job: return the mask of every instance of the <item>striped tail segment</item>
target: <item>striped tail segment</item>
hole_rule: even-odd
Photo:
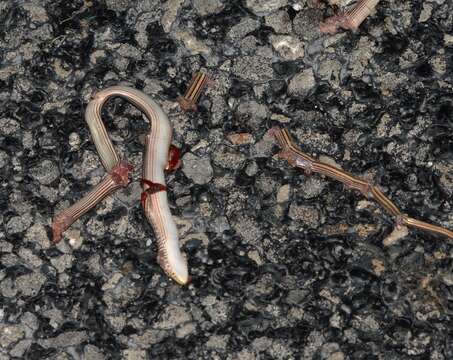
[[[295,145],[288,131],[288,130],[275,127],[269,131],[269,135],[273,135],[282,150],[277,156],[287,161],[290,165],[304,169],[308,173],[317,173],[336,180],[343,183],[347,188],[360,191],[365,197],[373,199],[385,209],[389,213],[396,218],[397,225],[403,225],[443,235],[453,240],[453,232],[448,229],[411,218],[401,212],[395,204],[375,185],[370,181],[357,177],[345,171],[323,162],[317,160],[308,155]]]
[[[128,185],[129,181],[129,171],[132,170],[132,166],[126,162],[122,161],[106,176],[86,195],[71,206],[60,213],[55,217],[52,224],[53,242],[55,244],[61,241],[63,232],[69,228],[74,222],[90,210],[102,200],[109,195],[113,193],[117,190]]]
[[[178,96],[177,100],[181,107],[185,111],[190,111],[188,110],[197,111],[197,104],[198,100],[202,93],[205,87],[209,84],[211,80],[205,72],[201,71],[195,74],[194,74],[191,80],[184,96]]]

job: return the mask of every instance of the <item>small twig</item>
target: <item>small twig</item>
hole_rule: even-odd
[[[320,31],[324,33],[335,34],[338,30],[338,28],[342,28],[348,30],[356,31],[360,25],[371,13],[379,2],[379,0],[359,0],[354,8],[340,14],[330,17],[320,24]]]
[[[307,173],[318,173],[334,179],[341,182],[350,189],[358,190],[367,198],[373,199],[392,215],[396,218],[396,226],[404,225],[436,233],[446,236],[453,240],[453,231],[415,219],[409,217],[401,212],[398,208],[389,198],[384,195],[380,189],[371,182],[357,177],[347,172],[317,160],[302,152],[294,143],[287,130],[274,127],[269,131],[276,139],[282,150],[278,155],[281,158],[286,160],[291,165],[295,167],[302,168]]]

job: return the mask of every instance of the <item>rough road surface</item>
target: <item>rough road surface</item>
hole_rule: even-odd
[[[335,10],[317,1],[261,0],[184,0],[26,1],[0,0],[0,359],[178,359],[447,360],[453,358],[453,248],[444,238],[415,230],[396,241],[387,240],[395,223],[379,206],[329,179],[305,175],[272,156],[278,149],[265,133],[273,125],[287,126],[299,145],[308,153],[360,175],[371,177],[396,204],[411,216],[453,229],[453,2],[446,0],[381,1],[375,14],[364,22],[357,33],[341,32],[334,36],[320,34],[318,24]],[[117,147],[135,166],[133,184],[106,200],[73,225],[57,248],[50,243],[50,219],[85,193],[105,175],[82,115],[93,91],[120,83],[139,88],[160,102],[174,126],[174,143],[182,148],[184,168],[168,176],[170,202],[180,230],[182,249],[187,253],[193,281],[189,287],[180,287],[166,277],[157,265],[155,237],[141,210],[139,182],[144,136],[149,126],[138,110],[119,99],[109,102],[103,113]],[[216,83],[202,97],[196,113],[183,113],[174,99],[183,94],[192,74],[201,68],[211,73]]]

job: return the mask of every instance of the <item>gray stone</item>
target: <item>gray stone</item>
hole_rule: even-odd
[[[100,254],[94,254],[86,261],[89,271],[94,275],[98,275],[102,273],[103,268],[101,264]]]
[[[103,360],[106,358],[105,356],[100,349],[93,345],[89,344],[84,347],[84,360]]]
[[[12,267],[20,264],[21,262],[21,261],[17,255],[11,252],[10,253],[4,254],[1,257],[1,262],[3,266],[4,267],[9,268],[7,267]]]
[[[165,5],[166,5],[165,11],[163,17],[162,15],[161,21],[164,31],[168,33],[171,30],[172,26],[176,19],[178,13],[184,1],[185,0],[168,0]]]
[[[18,325],[0,324],[0,348],[6,349],[8,347],[16,343],[20,340],[24,338],[25,334],[25,332],[22,326]]]
[[[254,160],[247,165],[245,172],[246,171],[247,176],[252,176],[256,175],[259,169],[257,164]]]
[[[243,217],[239,215],[235,222],[233,222],[232,226],[236,232],[241,238],[245,243],[252,244],[258,244],[263,235],[261,228],[254,219],[247,215],[243,214],[242,213]]]
[[[293,21],[293,29],[296,34],[304,40],[311,41],[321,36],[319,27],[314,24],[319,24],[322,20],[323,16],[322,11],[318,9],[308,9],[302,11],[297,14]]]
[[[442,189],[448,196],[452,196],[453,194],[453,161],[443,161],[435,164],[435,168],[439,173],[440,177],[439,178],[439,184]]]
[[[369,316],[357,316],[353,319],[352,324],[355,329],[362,331],[362,332],[367,334],[372,333],[376,333],[379,331],[380,327],[379,323],[377,321],[372,315],[367,315]]]
[[[256,187],[266,195],[267,195],[271,194],[275,192],[277,186],[277,182],[274,179],[274,178],[264,173],[259,175],[258,175],[255,182]]]
[[[45,227],[41,224],[34,224],[30,227],[29,227],[25,235],[25,239],[29,242],[35,243],[40,249],[46,249],[50,247],[50,241],[47,235],[47,233]]]
[[[79,134],[75,132],[73,132],[69,135],[68,139],[68,143],[70,146],[72,150],[77,150],[80,148],[81,140]]]
[[[106,2],[105,3],[107,8],[117,12],[121,12],[129,6],[130,0],[106,0]]]
[[[305,179],[297,190],[297,194],[301,196],[305,199],[311,199],[316,197],[320,195],[326,186],[327,186],[328,182],[321,179],[321,178],[314,176],[310,176],[305,178]]]
[[[50,325],[55,329],[56,329],[62,324],[64,320],[63,313],[61,310],[54,308],[48,310],[43,313],[44,316],[49,319],[49,325]]]
[[[290,345],[291,341],[285,340],[286,341],[280,340],[274,340],[269,350],[268,351],[272,359],[280,360],[293,359],[294,357],[293,351],[290,347]]]
[[[287,184],[280,187],[277,193],[277,198],[276,196],[277,203],[284,203],[289,201],[290,193],[290,186],[291,185]]]
[[[288,0],[246,0],[246,7],[248,8],[254,13],[259,16],[264,16],[276,11],[284,6],[288,5]]]
[[[200,16],[204,16],[221,13],[220,12],[225,8],[225,5],[219,0],[192,0],[193,5],[196,10]]]
[[[230,229],[230,226],[228,220],[225,216],[216,216],[208,225],[210,230],[216,233],[217,234],[221,234],[225,231]]]
[[[58,273],[62,273],[67,269],[72,268],[73,256],[69,254],[64,254],[58,257],[51,258],[51,262],[58,272]]]
[[[142,189],[139,181],[134,181],[129,184],[126,188],[122,189],[116,193],[115,194],[115,198],[117,199],[128,207],[132,207],[136,204],[137,200],[140,196]]]
[[[432,14],[433,8],[432,4],[428,3],[423,3],[423,8],[420,14],[419,21],[421,23],[428,21]]]
[[[304,149],[312,151],[316,153],[324,153],[332,155],[338,151],[338,145],[330,138],[329,134],[320,133],[312,130],[309,128],[303,128],[301,127],[295,131],[296,138],[298,143],[303,144]],[[330,165],[337,166],[332,163],[333,159],[331,158]],[[312,119],[310,117],[310,121],[316,121],[316,117]],[[307,121],[309,118],[309,114],[303,114],[307,117]]]
[[[24,261],[26,263],[32,267],[37,268],[41,266],[43,262],[39,257],[34,254],[33,253],[30,249],[22,248],[21,247],[18,254]]]
[[[31,169],[30,172],[31,176],[40,183],[44,185],[49,185],[54,181],[60,176],[60,172],[56,163],[50,160],[44,160],[39,164]]]
[[[271,43],[274,48],[283,59],[291,61],[292,60],[300,59],[304,57],[304,44],[296,38],[291,36],[281,35],[274,35],[270,37]]]
[[[444,44],[445,46],[449,46],[453,45],[453,35],[448,34],[444,34]]]
[[[199,40],[192,32],[188,31],[181,31],[176,34],[176,38],[182,42],[187,50],[193,55],[197,55],[199,54],[205,56],[206,58],[210,56],[212,51],[210,47],[203,40]]]
[[[221,145],[215,152],[212,158],[215,165],[220,166],[227,169],[237,169],[241,168],[244,163],[246,159],[245,155],[229,147]]]
[[[23,216],[15,216],[10,219],[7,223],[6,226],[6,230],[8,234],[18,234],[23,232],[29,228],[32,222],[32,219],[30,214],[23,214]]]
[[[324,341],[324,336],[318,331],[314,330],[308,335],[306,347],[305,345],[303,352],[303,357],[301,358],[308,359],[313,359],[314,355],[317,350],[317,349],[321,347]]]
[[[294,220],[299,222],[311,228],[317,228],[319,225],[319,221],[320,217],[319,213],[317,209],[313,207],[304,205],[299,205],[292,203],[289,210],[289,217]]]
[[[107,228],[103,222],[97,218],[92,218],[86,223],[86,228],[89,234],[97,238],[104,236],[108,229]]]
[[[275,282],[270,274],[265,274],[259,278],[258,281],[248,288],[247,290],[255,296],[259,297],[261,296],[265,296],[271,294],[274,288]]]
[[[45,348],[61,348],[73,346],[76,346],[88,340],[88,334],[84,331],[68,331],[70,332],[63,333],[53,338],[43,339],[39,339],[38,342],[39,345]]]
[[[265,24],[268,26],[273,28],[277,34],[286,34],[290,33],[292,29],[292,25],[291,20],[287,11],[286,10],[282,10],[270,15],[265,17]]]
[[[374,41],[369,37],[363,36],[365,37],[361,37],[358,43],[352,53],[351,53],[349,66],[351,70],[351,74],[354,78],[358,78],[362,77],[363,73],[368,69],[370,61],[377,50]],[[390,79],[387,75],[386,77],[385,84],[391,80],[394,82],[399,82],[395,79]],[[404,74],[395,74],[396,79],[399,77],[404,78]],[[380,74],[380,78],[384,76],[384,74]],[[392,85],[391,88],[395,88],[395,85]],[[389,83],[384,86],[389,87]]]
[[[219,300],[213,295],[209,295],[201,300],[204,309],[209,316],[211,321],[215,324],[220,324],[225,323],[228,319],[231,308],[225,301]]]
[[[212,178],[213,174],[213,170],[210,161],[209,157],[199,157],[191,153],[187,153],[182,157],[183,165],[182,170],[187,177],[197,184],[205,184],[209,182]]]
[[[160,342],[166,337],[172,334],[168,331],[164,330],[151,329],[147,329],[140,335],[136,335],[136,334],[131,336],[131,342],[138,347],[142,349],[147,349]]]
[[[255,55],[248,55],[239,57],[234,61],[233,70],[232,68],[234,74],[243,79],[255,82],[260,82],[267,81],[273,78],[273,70],[271,64],[272,57],[272,53],[271,49],[267,48],[258,48]]]
[[[25,339],[20,341],[19,341],[10,352],[10,355],[14,357],[22,358],[22,357],[29,348],[31,345],[33,341],[30,339]]]
[[[9,162],[10,160],[9,156],[5,151],[1,150],[0,151],[0,169],[5,167]]]
[[[148,359],[147,355],[146,350],[128,349],[123,351],[122,359],[127,360],[146,360]]]
[[[1,262],[3,266],[8,267],[12,267],[18,265],[20,262],[18,256],[12,253],[7,253],[9,254],[4,254],[1,258]]]
[[[106,317],[105,317],[107,322],[111,327],[115,333],[121,333],[121,332],[124,328],[126,325],[126,318],[123,316],[106,315]]]
[[[344,360],[344,355],[340,350],[339,344],[335,343],[325,343],[322,347],[320,351],[320,359],[325,360]]]
[[[130,302],[137,298],[140,294],[142,290],[139,282],[133,281],[129,276],[124,276],[120,273],[115,273],[103,287],[104,293],[103,299],[109,308],[115,308],[119,306],[126,306]]]
[[[68,353],[69,351],[73,352],[73,349],[69,349],[68,352],[62,351],[58,351],[57,354],[52,357],[52,360],[74,360],[74,357],[72,356]]]
[[[184,307],[176,305],[170,304],[165,307],[162,312],[160,316],[158,322],[154,323],[154,327],[158,329],[168,330],[173,329],[180,325],[192,320],[190,313]]]
[[[421,332],[421,333],[411,337],[411,338],[406,339],[405,349],[403,351],[407,353],[408,355],[413,356],[417,356],[421,355],[427,351],[431,342],[431,336],[424,332]]]
[[[17,294],[17,290],[12,279],[10,278],[5,278],[0,284],[0,293],[6,298],[12,298],[16,296]]]
[[[82,161],[75,163],[73,167],[69,169],[69,173],[75,178],[80,179],[86,179],[93,170],[97,170],[101,167],[100,162],[98,155],[94,152],[87,150],[82,153]]]
[[[288,92],[292,95],[300,96],[304,97],[308,95],[314,89],[316,85],[316,81],[314,75],[313,70],[310,68],[304,70],[300,73],[296,75],[292,78],[288,87]]]
[[[226,349],[229,337],[228,335],[211,335],[206,343],[206,347],[210,349],[222,350]]]
[[[18,290],[25,296],[36,296],[39,292],[42,286],[46,282],[46,278],[42,273],[34,272],[29,274],[23,275],[16,279],[16,286]]]
[[[9,136],[13,135],[19,131],[20,130],[20,126],[19,122],[13,119],[9,118],[1,118],[0,121],[0,134],[5,136]]]
[[[42,195],[43,198],[47,199],[50,203],[54,204],[55,203],[60,199],[60,195],[57,188],[47,186],[43,185],[40,185],[39,188],[39,194]]]
[[[252,350],[245,348],[238,352],[235,352],[231,358],[231,359],[238,360],[256,360],[257,358],[255,354],[254,354]]]
[[[232,40],[237,40],[241,39],[251,32],[255,30],[260,27],[260,22],[254,19],[249,18],[245,18],[245,19],[241,21],[237,24],[232,27],[227,34],[228,37]]]
[[[340,84],[340,73],[342,65],[339,61],[332,59],[328,59],[320,63],[318,71],[318,74],[321,79],[326,80],[332,85],[336,86],[337,88]]]
[[[49,20],[45,8],[35,3],[30,2],[22,5],[21,7],[28,12],[31,21],[37,23],[41,23],[41,24],[46,22]]]
[[[309,295],[309,291],[302,289],[297,289],[293,290],[290,290],[285,300],[288,304],[292,304],[297,305],[301,304]]]
[[[5,253],[11,253],[13,249],[13,244],[10,243],[6,241],[0,241],[0,252]]]
[[[244,123],[254,128],[258,128],[262,124],[263,120],[267,118],[268,112],[266,106],[262,104],[260,104],[253,100],[249,101],[245,101],[240,103],[237,109],[236,115],[239,119],[241,123]]]
[[[192,322],[190,322],[188,323],[183,325],[176,330],[175,334],[176,338],[182,339],[188,336],[196,331],[196,323]]]

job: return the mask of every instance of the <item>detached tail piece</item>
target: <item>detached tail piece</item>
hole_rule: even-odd
[[[362,179],[342,170],[317,160],[305,153],[295,145],[287,130],[274,127],[268,133],[274,136],[282,151],[278,154],[279,158],[285,159],[291,166],[300,168],[309,173],[317,173],[333,179],[343,183],[347,188],[357,190],[366,197],[374,200],[384,208],[389,213],[396,218],[397,225],[403,225],[435,233],[443,235],[453,240],[453,231],[415,219],[409,217],[401,212],[395,204],[375,185],[370,180]]]
[[[320,24],[320,30],[322,33],[335,34],[338,30],[340,28],[347,30],[357,31],[362,22],[370,15],[379,2],[379,0],[359,0],[354,8],[340,14],[330,17]]]
[[[54,219],[52,224],[53,242],[55,244],[61,241],[62,233],[66,230],[78,219],[87,212],[94,207],[107,196],[111,194],[120,188],[128,186],[129,180],[129,173],[132,169],[132,165],[122,160],[118,165],[114,167],[108,175],[87,194],[81,199],[74,204],[57,215]]]
[[[183,111],[197,111],[197,102],[203,91],[206,86],[212,83],[212,81],[205,72],[200,71],[193,76],[186,91],[185,95],[177,98],[178,103]]]

